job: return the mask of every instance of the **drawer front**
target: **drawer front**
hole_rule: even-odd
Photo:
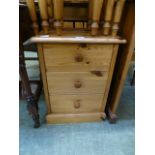
[[[52,113],[83,113],[94,112],[98,112],[103,111],[102,106],[103,95],[98,94],[96,95],[51,95],[50,97]]]
[[[113,48],[113,45],[99,45],[101,44],[95,45],[86,45],[86,46],[78,44],[54,44],[52,45],[46,44],[44,45],[43,46],[44,51],[45,65],[47,70],[58,71],[56,70],[62,71],[66,70],[67,71],[84,71],[97,70],[108,71],[110,62],[111,60]]]
[[[95,71],[91,71],[89,72],[71,72],[73,73],[65,72],[47,72],[47,76],[48,88],[50,94],[77,94],[75,93],[81,94],[85,93],[86,94],[90,93],[94,94],[101,93],[103,94],[105,90],[108,74],[107,72]]]

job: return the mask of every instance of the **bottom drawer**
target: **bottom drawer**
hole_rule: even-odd
[[[103,108],[103,94],[99,94],[95,95],[90,94],[88,95],[51,95],[50,97],[50,101],[51,105],[52,113],[83,113],[94,112],[98,112],[103,111],[102,106]]]

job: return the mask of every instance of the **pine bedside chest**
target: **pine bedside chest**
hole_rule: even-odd
[[[50,1],[38,0],[42,22],[43,32],[38,32],[37,21],[35,12],[35,8],[33,0],[27,0],[27,2],[36,35],[29,40],[32,42],[37,43],[40,65],[44,87],[45,98],[47,105],[47,110],[46,121],[51,124],[60,123],[88,122],[93,121],[101,121],[106,117],[105,112],[105,106],[106,104],[110,86],[118,50],[119,44],[126,43],[126,40],[121,39],[116,35],[118,30],[118,24],[123,10],[124,0],[120,0],[116,1],[112,0],[105,1],[101,0],[87,0],[83,1],[79,0],[71,1],[56,0]],[[81,21],[85,24],[80,24],[80,19],[75,18],[65,19],[66,10],[68,6],[76,8],[68,11],[78,12],[80,7],[88,12],[89,19],[85,21],[81,16]],[[72,29],[64,26],[68,21],[76,22],[79,24],[77,29],[74,22]],[[83,28],[79,28],[80,25]]]

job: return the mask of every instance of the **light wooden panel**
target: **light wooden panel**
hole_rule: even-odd
[[[45,46],[44,44],[44,50],[46,69],[49,70],[56,70],[63,71],[65,68],[65,71],[73,71],[71,72],[78,71],[88,71],[92,70],[106,71],[108,70],[111,59],[113,49],[113,45],[88,45],[85,47],[81,47],[80,45],[72,44],[68,44],[67,46],[64,44],[59,44],[59,46],[56,44],[50,45],[46,44]]]
[[[44,58],[42,46],[43,45],[39,44],[37,45],[39,60],[39,62],[41,73],[42,78],[43,82],[44,91],[45,99],[47,107],[47,112],[48,114],[52,112],[50,104],[49,95],[48,90],[47,79],[46,75],[45,66]]]
[[[75,29],[83,29],[84,27],[84,23],[82,22],[75,22]]]
[[[107,102],[107,99],[108,97],[111,84],[111,82],[113,75],[115,64],[117,56],[119,45],[114,45],[113,48],[113,53],[110,65],[109,70],[108,78],[106,86],[106,88],[103,101],[103,109],[105,109],[105,106]]]
[[[73,29],[73,23],[71,22],[64,22],[63,25],[64,28]]]
[[[106,72],[101,72],[97,71],[99,72],[72,72],[74,73],[66,72],[47,72],[47,78],[49,90],[49,93],[54,94],[80,94],[84,93],[86,94],[90,93],[94,94],[99,93],[104,93],[107,80],[108,76],[107,78],[108,73]]]
[[[59,114],[79,113],[99,112],[100,112],[102,104],[103,99],[103,95],[102,94],[92,95],[81,95],[77,94],[75,95],[52,95],[50,96],[51,106],[53,114]],[[103,111],[102,109],[101,113]]]
[[[89,113],[73,114],[55,114],[47,115],[46,118],[47,123],[52,124],[50,123],[55,124],[71,123],[87,122],[92,122],[101,121],[106,117],[105,113],[101,112],[103,113],[99,112],[101,113]]]

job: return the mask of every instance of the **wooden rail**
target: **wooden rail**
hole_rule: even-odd
[[[84,43],[89,44],[94,43],[101,44],[105,43],[106,44],[125,44],[127,40],[118,38],[113,38],[109,36],[105,37],[104,36],[100,37],[95,37],[95,38],[90,36],[86,37],[82,37],[70,36],[55,36],[43,35],[39,35],[41,36],[37,36],[30,38],[27,42],[27,44],[32,43]]]

